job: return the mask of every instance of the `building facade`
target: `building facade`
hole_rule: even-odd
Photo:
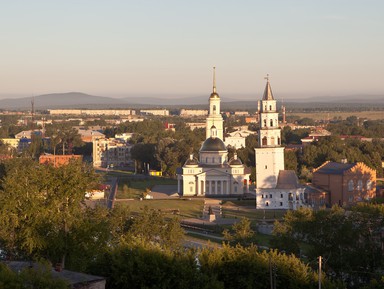
[[[328,192],[327,205],[331,206],[336,204],[342,206],[351,205],[361,201],[370,200],[376,196],[376,171],[370,168],[363,163],[359,162],[355,163],[340,163],[328,161],[313,171],[312,184],[316,187],[323,189]]]
[[[259,118],[258,141],[259,145],[255,150],[256,182],[256,208],[261,209],[297,209],[305,204],[304,192],[304,188],[299,184],[298,179],[294,171],[284,171],[284,147],[281,146],[281,131],[279,127],[277,106],[271,88],[269,77],[266,77],[267,81],[262,100],[258,103],[259,111]]]
[[[93,167],[102,167],[104,168],[122,166],[128,166],[132,165],[131,152],[132,145],[124,141],[118,139],[112,138],[101,138],[93,140]]]

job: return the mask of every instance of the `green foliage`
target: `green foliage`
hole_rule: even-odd
[[[309,209],[302,209],[295,211],[289,211],[284,218],[283,222],[277,223],[274,230],[275,240],[271,243],[281,249],[285,249],[290,250],[290,248],[282,248],[283,244],[282,240],[287,241],[286,246],[299,242],[304,242],[310,245],[310,250],[306,252],[310,260],[315,261],[318,256],[323,256],[326,261],[325,271],[336,276],[344,281],[356,284],[369,281],[372,276],[372,272],[376,272],[382,270],[384,263],[383,253],[381,249],[380,232],[384,225],[384,210],[382,205],[375,205],[365,204],[354,207],[352,211],[347,212],[343,209],[335,206],[330,210],[313,211]]]
[[[140,244],[143,246],[157,246],[161,248],[177,250],[177,249],[181,248],[181,241],[184,235],[184,232],[180,226],[179,221],[175,218],[168,220],[164,218],[160,211],[154,210],[150,210],[145,206],[143,213],[133,219],[132,225],[129,230],[127,235],[126,242],[132,242],[135,244]]]
[[[381,156],[384,155],[384,141],[375,140],[371,142],[363,142],[356,140],[349,140],[343,141],[338,137],[333,136],[322,138],[317,142],[316,142],[303,148],[303,153],[299,161],[300,165],[312,169],[318,167],[326,161],[331,161],[340,162],[341,160],[346,158],[350,162],[363,162],[368,166],[376,170],[378,178],[379,177],[383,176],[383,169],[381,163]]]
[[[68,288],[68,284],[63,280],[52,277],[51,272],[52,268],[46,264],[37,264],[37,266],[31,268],[27,268],[18,273],[12,271],[4,264],[0,263],[0,289],[27,289],[31,288],[52,289],[64,289]]]
[[[255,233],[251,228],[251,223],[249,219],[245,218],[241,218],[240,222],[236,223],[232,226],[231,230],[224,230],[223,234],[224,236],[224,240],[228,242],[231,246],[241,245],[242,246],[250,246],[250,245],[255,243]]]
[[[89,215],[83,205],[84,195],[88,189],[92,189],[97,179],[92,169],[74,160],[68,165],[57,168],[48,165],[40,165],[29,159],[22,158],[20,159],[11,159],[4,163],[4,171],[0,181],[1,188],[0,193],[0,238],[4,252],[10,258],[19,257],[46,257],[54,263],[63,262],[66,257],[76,256],[78,247],[84,244],[79,241],[86,242],[92,241],[93,235],[82,232],[84,223],[94,224],[84,217]],[[93,221],[98,220],[94,217]]]

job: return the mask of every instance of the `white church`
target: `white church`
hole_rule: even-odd
[[[272,91],[270,84],[269,77],[267,76],[267,81],[264,93],[261,101],[259,101],[259,118],[258,141],[259,145],[255,150],[256,176],[256,209],[297,209],[305,205],[304,193],[305,187],[300,185],[295,172],[291,170],[284,170],[284,147],[281,146],[281,131],[279,127],[277,106]]]
[[[177,173],[178,181],[178,191],[180,195],[185,196],[239,196],[249,192],[249,186],[250,170],[244,166],[236,154],[228,161],[228,152],[223,140],[223,119],[220,110],[220,105],[221,101],[219,95],[216,91],[215,68],[213,74],[213,91],[210,96],[209,101],[209,113],[206,122],[206,139],[203,143],[200,149],[198,158],[191,155],[182,168],[179,168]]]

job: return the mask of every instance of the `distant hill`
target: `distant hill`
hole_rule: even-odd
[[[153,108],[157,107],[174,109],[181,108],[206,108],[209,99],[209,95],[204,95],[174,98],[145,96],[136,96],[121,98],[116,98],[91,95],[79,92],[71,92],[67,93],[56,93],[34,96],[34,105],[37,110],[45,109],[66,108],[75,108],[102,109],[131,108],[135,109],[142,108]],[[342,96],[334,97],[328,96],[308,98],[292,99],[284,99],[284,104],[289,108],[324,108],[329,107],[333,108],[338,107],[384,107],[384,95],[353,95],[351,96]],[[234,98],[222,97],[222,108],[226,110],[253,110],[257,109],[257,97],[251,99],[247,96],[248,99],[238,100]],[[0,109],[15,110],[30,110],[32,97],[25,97],[23,98],[14,98],[0,99]],[[278,99],[280,103],[281,99]]]

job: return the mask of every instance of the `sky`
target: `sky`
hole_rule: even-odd
[[[274,95],[287,98],[310,97],[332,97],[361,94],[384,95],[384,1],[380,0],[162,0],[11,0],[0,0],[0,98],[28,96],[50,93],[75,91],[102,96],[121,97],[135,95],[159,95],[170,97],[209,95],[212,90],[212,66],[216,67],[217,89],[221,97],[244,98],[262,95],[265,84],[264,77],[269,74]]]

